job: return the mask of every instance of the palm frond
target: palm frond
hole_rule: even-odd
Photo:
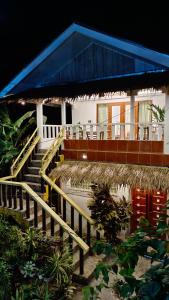
[[[20,128],[24,121],[30,118],[31,116],[32,118],[32,116],[35,111],[30,111],[26,113],[21,117],[14,123],[14,127],[17,129]]]
[[[152,112],[153,118],[154,118],[156,122],[164,122],[165,112],[165,108],[161,108],[159,105],[151,104],[150,103],[150,107],[148,109]]]
[[[11,123],[11,120],[6,106],[1,106],[0,111],[0,125],[2,123],[6,124],[6,125]]]

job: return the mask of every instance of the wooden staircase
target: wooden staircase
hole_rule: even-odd
[[[33,155],[33,159],[30,162],[27,168],[27,171],[25,175],[24,173],[24,179],[23,177],[24,182],[26,182],[41,198],[43,194],[41,188],[41,177],[39,173],[40,173],[41,163],[42,165],[42,159],[46,151],[47,150],[39,150]]]
[[[45,229],[43,222],[43,211],[40,206],[37,206],[37,217],[35,222],[35,205],[34,201],[29,200],[29,214],[27,210],[28,209],[27,205],[26,194],[27,193],[23,192],[23,201],[22,208],[21,212],[24,218],[28,221],[30,226],[42,230],[45,235],[53,239],[58,241],[62,241],[63,244],[68,243],[70,239],[68,234],[62,234],[59,224],[54,224],[50,216],[46,216],[45,223]],[[103,258],[100,256],[92,255],[91,251],[85,253],[83,258],[84,262],[84,266],[83,275],[82,274],[79,276],[80,261],[79,256],[79,248],[76,242],[72,241],[73,265],[74,273],[73,277],[75,281],[87,284],[93,276],[93,272],[97,263]],[[26,171],[23,176],[23,182],[27,184],[31,189],[43,199],[42,185],[41,184],[42,179],[40,175],[40,170],[43,157],[46,151],[44,150],[38,150],[33,154],[32,158],[27,166]],[[78,235],[78,224],[70,224],[70,221],[66,221],[68,225],[74,229]],[[50,207],[63,219],[63,210],[59,213],[55,206]],[[18,200],[17,206],[16,210],[18,210],[19,202],[19,198]],[[82,231],[82,228],[79,229]],[[87,228],[86,231],[87,234]],[[95,229],[92,230],[95,231]]]
[[[55,167],[59,159],[60,147],[64,137],[64,132],[60,132],[57,138],[47,152],[43,150],[38,150],[38,145],[40,138],[36,129],[16,159],[11,167],[11,175],[0,179],[0,206],[11,210],[15,210],[21,213],[23,217],[29,222],[29,225],[41,230],[46,235],[62,244],[68,242],[72,250],[73,255],[74,275],[74,279],[80,278],[82,282],[88,282],[91,278],[97,262],[102,258],[99,256],[92,255],[92,242],[100,238],[100,234],[94,227],[94,221],[87,215],[83,209],[79,206],[54,183],[48,176],[51,169]]]

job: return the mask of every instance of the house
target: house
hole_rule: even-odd
[[[164,172],[164,177],[168,176],[167,169],[169,165],[169,56],[147,48],[133,42],[110,36],[77,24],[73,24],[61,34],[61,35],[11,81],[0,93],[1,103],[18,103],[23,104],[32,103],[36,106],[39,149],[48,149],[64,127],[64,142],[62,146],[62,151],[66,160],[73,161],[98,162],[110,164],[123,164],[131,165],[152,167],[155,173],[156,167],[161,167],[160,172]],[[150,193],[145,191],[144,187],[135,186],[132,197],[136,213],[134,226],[138,226],[138,218],[137,213],[139,210],[139,216],[147,214],[147,203],[151,203],[151,218],[156,226],[158,222],[159,207],[166,202],[168,186],[163,187],[161,179],[160,184],[154,186],[154,191]],[[151,103],[165,110],[165,119],[160,121],[155,119],[150,108]],[[33,175],[27,171],[24,180],[36,191],[41,192],[41,186],[37,187],[37,182],[32,182],[38,174]],[[52,124],[43,124],[43,110],[49,106],[53,112]],[[67,201],[69,197],[56,188],[54,183],[49,183],[49,179],[47,183]],[[84,206],[77,209],[80,215],[86,216],[86,211],[83,215]],[[63,206],[63,220],[66,221],[66,208]],[[70,200],[69,205],[75,205]],[[142,206],[138,211],[137,206]],[[53,113],[57,112],[55,117]],[[38,166],[37,162],[34,167]],[[60,115],[58,118],[58,110]]]

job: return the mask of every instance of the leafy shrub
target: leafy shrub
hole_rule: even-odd
[[[169,216],[163,214],[155,231],[150,225],[149,222],[143,218],[141,220],[139,229],[125,241],[113,249],[112,245],[101,242],[97,243],[94,250],[99,254],[103,253],[108,256],[114,254],[112,263],[107,264],[101,263],[98,264],[95,271],[95,278],[98,279],[101,273],[103,280],[95,287],[85,287],[84,292],[84,300],[92,300],[97,299],[102,288],[112,288],[109,284],[109,276],[111,273],[116,274],[117,278],[113,285],[113,290],[119,295],[121,299],[134,300],[169,300],[169,264],[168,247],[169,243],[165,238],[165,233],[169,231],[169,226],[167,220]],[[147,257],[151,258],[151,263],[157,262],[155,264],[151,264],[150,268],[140,277],[135,277],[134,273],[137,265],[139,257]]]
[[[8,110],[6,106],[4,106],[0,108],[0,169],[1,173],[7,173],[10,165],[12,161],[19,153],[24,144],[24,141],[30,133],[30,129],[31,130],[33,126],[34,128],[36,123],[36,119],[37,118],[33,117],[34,111],[30,111],[26,113],[16,121],[13,121],[10,116]]]
[[[5,299],[3,300],[7,299],[6,296],[6,295],[11,289],[11,275],[12,275],[9,269],[9,266],[5,260],[1,259],[0,260],[0,299]]]
[[[41,232],[32,228],[27,229],[24,233],[20,228],[15,225],[13,219],[1,215],[0,218],[0,293],[0,299],[7,300],[15,299],[20,300],[34,300],[47,299],[45,300],[55,299],[67,294],[71,294],[72,255],[67,246],[63,247],[63,251],[61,253],[58,249],[59,244],[43,236]],[[12,219],[12,224],[8,223]]]
[[[107,241],[111,243],[115,244],[119,241],[117,237],[118,232],[123,228],[124,229],[126,225],[128,225],[129,220],[131,212],[130,205],[126,200],[125,198],[117,200],[113,199],[113,198],[110,194],[110,189],[108,185],[104,184],[100,185],[94,183],[91,187],[93,192],[93,199],[89,201],[88,206],[91,211],[91,217],[96,221],[97,229],[100,230],[104,230],[104,233]]]

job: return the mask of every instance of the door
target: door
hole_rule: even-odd
[[[113,103],[109,104],[108,117],[109,115],[109,123],[114,124],[115,124],[114,128],[115,134],[115,139],[129,139],[130,137],[130,125],[125,123],[130,123],[130,102],[122,102],[120,103]],[[138,121],[138,102],[135,102],[135,108],[134,106],[135,114],[135,123],[139,122]],[[137,131],[135,127],[135,136],[137,133]],[[116,123],[120,123],[122,125],[116,125]]]

